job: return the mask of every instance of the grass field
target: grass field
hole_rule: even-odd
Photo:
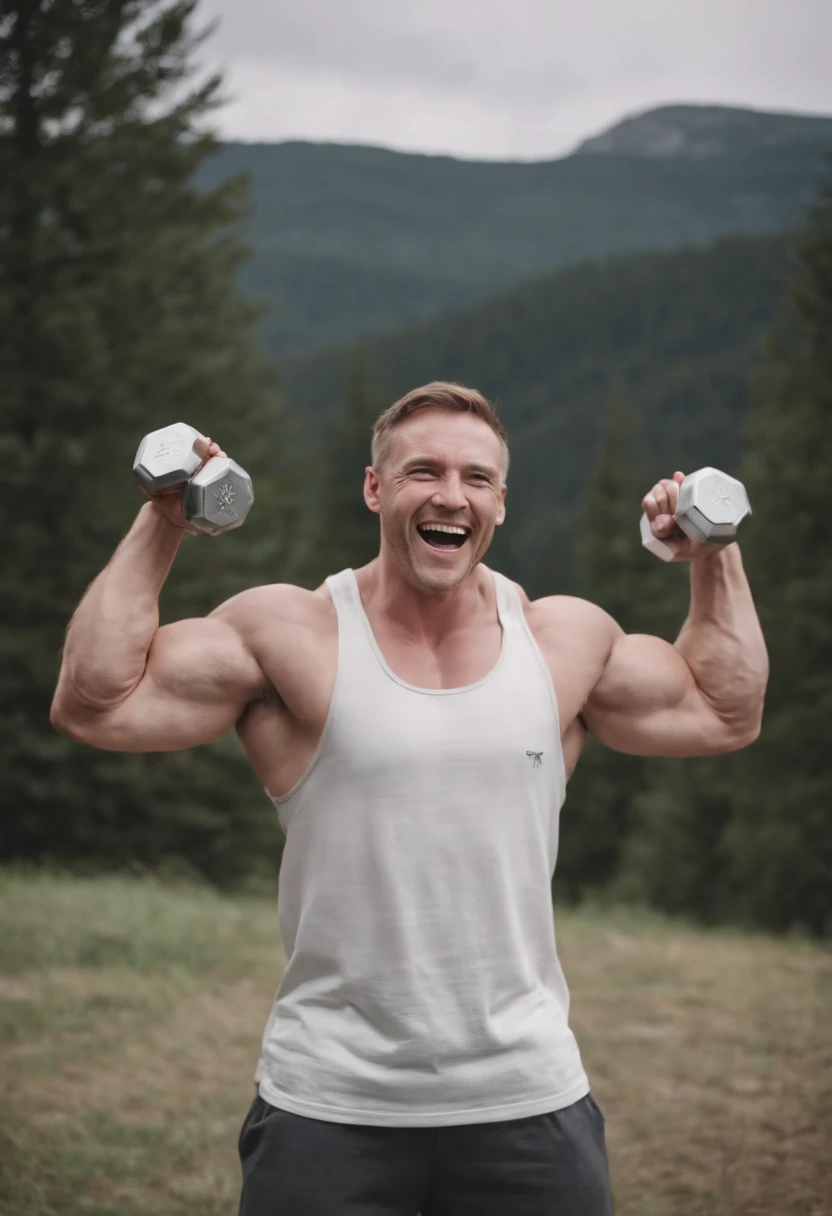
[[[84,880],[0,872],[0,1216],[233,1216],[238,1198],[237,1133],[253,1092],[251,1080],[260,1037],[282,965],[273,899],[225,898],[205,888],[125,879]],[[573,994],[572,1018],[596,1094],[606,1112],[617,1216],[825,1216],[832,1208],[832,959],[820,946],[722,931],[706,933],[630,912],[591,910],[557,914],[559,946]]]

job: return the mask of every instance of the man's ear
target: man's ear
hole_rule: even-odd
[[[500,505],[498,515],[496,521],[496,526],[501,525],[504,521],[506,513],[505,503],[507,491],[507,486],[503,484],[500,491]]]
[[[372,512],[378,514],[380,513],[380,480],[376,472],[372,466],[367,466],[365,470],[364,488],[363,489],[365,503]]]

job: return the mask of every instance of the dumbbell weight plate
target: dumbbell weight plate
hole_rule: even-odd
[[[227,457],[214,457],[208,461],[198,473],[190,478],[183,490],[183,510],[186,518],[201,530],[213,534],[231,530],[242,525],[254,501],[253,485],[250,476],[234,460]]]
[[[740,523],[752,512],[744,485],[736,479],[712,467],[705,467],[686,477],[680,488],[678,504],[675,518],[678,525],[689,538],[698,543],[723,544],[731,543],[736,537]]]
[[[150,433],[143,438],[138,448],[133,466],[134,476],[148,493],[156,494],[186,482],[195,473],[202,461],[202,457],[194,450],[194,442],[203,436],[189,425],[179,422]]]

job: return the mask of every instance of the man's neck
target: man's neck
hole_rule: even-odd
[[[395,562],[386,562],[380,556],[357,572],[357,579],[365,609],[372,615],[413,638],[436,644],[448,635],[470,625],[480,612],[493,610],[496,618],[492,578],[484,566],[477,564],[460,584],[446,591],[431,590],[408,578]]]

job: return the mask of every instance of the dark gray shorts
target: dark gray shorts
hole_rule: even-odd
[[[506,1121],[455,1126],[410,1128],[348,1125],[307,1118],[275,1108],[256,1095],[242,1128],[238,1144],[243,1174],[240,1216],[579,1216],[611,1216],[612,1206],[602,1112],[590,1094],[568,1107],[542,1115]]]

